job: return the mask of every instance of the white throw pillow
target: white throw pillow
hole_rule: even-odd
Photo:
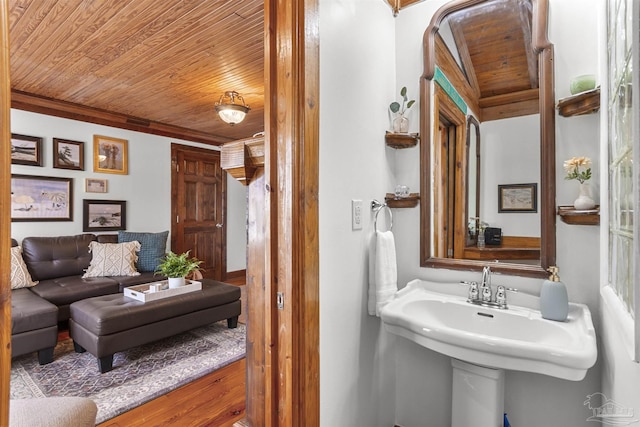
[[[11,248],[11,275],[10,277],[11,289],[17,289],[35,286],[39,281],[33,281],[22,256],[22,249],[20,246],[16,246]]]
[[[82,278],[109,276],[137,276],[141,274],[136,270],[135,265],[137,258],[136,252],[140,250],[140,243],[137,241],[122,243],[99,243],[94,241],[89,244],[89,252],[92,253],[92,259],[86,272]]]

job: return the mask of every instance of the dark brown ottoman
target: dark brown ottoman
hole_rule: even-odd
[[[25,354],[37,351],[40,365],[44,365],[53,361],[54,348],[57,342],[58,332],[58,308],[53,304],[41,298],[26,288],[11,290],[11,346],[12,358]]]
[[[228,327],[235,328],[241,311],[240,296],[241,292],[239,287],[208,279],[202,279],[202,290],[191,292],[153,301],[143,302],[118,294],[101,296],[74,302],[70,308],[69,332],[77,352],[89,351],[93,355],[97,357],[100,371],[104,373],[112,369],[114,353],[161,339],[221,320],[227,319]]]

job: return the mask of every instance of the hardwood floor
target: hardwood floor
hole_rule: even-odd
[[[230,427],[245,416],[245,389],[246,379],[245,358],[236,362],[145,404],[101,424],[97,427],[176,426],[193,426]]]

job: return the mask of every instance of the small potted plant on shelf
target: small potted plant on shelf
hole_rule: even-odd
[[[393,132],[398,133],[407,133],[409,128],[409,120],[405,115],[406,111],[412,107],[416,100],[408,100],[407,93],[407,88],[403,87],[400,92],[402,99],[402,104],[395,101],[391,103],[389,107],[391,111],[395,116],[392,123]]]
[[[168,278],[169,288],[176,288],[184,285],[186,276],[196,271],[201,271],[200,264],[203,262],[194,257],[189,257],[190,250],[179,255],[169,251],[163,259],[156,269],[156,274],[162,274]]]

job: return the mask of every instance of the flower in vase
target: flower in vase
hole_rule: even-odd
[[[587,157],[573,157],[573,158],[566,160],[563,165],[564,168],[567,173],[565,179],[570,180],[574,179],[578,180],[581,184],[590,179],[591,177],[591,159]]]

